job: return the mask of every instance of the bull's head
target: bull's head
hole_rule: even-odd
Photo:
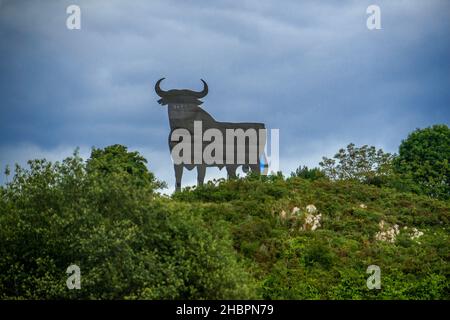
[[[202,91],[198,92],[190,90],[185,89],[179,90],[176,89],[165,91],[160,88],[160,83],[166,78],[160,78],[155,85],[155,90],[157,94],[162,98],[157,101],[162,105],[173,104],[194,104],[199,105],[203,103],[200,99],[206,96],[208,92],[208,86],[206,82],[201,78],[204,87]]]

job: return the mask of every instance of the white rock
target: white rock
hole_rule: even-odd
[[[306,211],[311,214],[313,214],[317,212],[317,208],[312,204],[306,206]]]
[[[313,231],[317,229],[317,228],[321,226],[320,222],[321,220],[321,214],[316,215],[310,214],[308,213],[305,218],[305,222],[303,226],[303,230],[309,230]]]

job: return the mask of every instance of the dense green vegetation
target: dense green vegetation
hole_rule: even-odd
[[[253,273],[260,282],[258,293],[264,298],[277,299],[301,299],[406,298],[411,299],[448,298],[449,254],[448,224],[450,204],[426,197],[395,192],[391,189],[384,189],[348,181],[333,182],[325,180],[310,181],[299,178],[268,177],[265,181],[254,178],[221,183],[217,186],[210,185],[193,191],[180,193],[175,197],[180,201],[198,202],[199,207],[204,206],[204,218],[228,220],[236,251],[253,263]],[[302,230],[303,218],[307,204],[314,204],[322,215],[321,226],[314,231]],[[379,224],[382,220],[391,225],[398,224],[402,230],[395,243],[374,240],[376,233],[380,231]],[[365,269],[372,264],[380,266],[382,273],[382,290],[367,290]],[[405,225],[410,229],[415,227],[424,232],[424,236],[412,241],[408,229],[404,230]],[[301,209],[300,215],[288,216],[296,206]],[[283,209],[287,217],[283,219]]]
[[[399,155],[394,161],[394,168],[401,174],[409,176],[414,183],[419,187],[419,192],[424,194],[443,199],[450,199],[450,128],[445,125],[436,125],[431,127],[423,129],[418,129],[411,133],[401,144],[399,148]]]
[[[85,163],[76,154],[60,163],[52,164],[44,160],[29,161],[30,170],[17,167],[13,181],[1,189],[0,240],[0,294],[2,298],[90,298],[94,299],[145,298],[173,299],[178,298],[241,298],[251,296],[253,292],[246,274],[232,248],[230,236],[220,224],[206,224],[200,213],[196,213],[193,207],[156,195],[153,190],[161,184],[142,166],[143,158],[134,153],[127,154],[126,148],[113,146],[104,151],[94,150],[91,159]],[[82,290],[67,290],[65,269],[72,263],[81,267]],[[116,163],[116,159],[104,155],[113,151],[117,156],[127,160],[134,159],[128,167]],[[137,168],[142,168],[144,177],[135,174]],[[107,164],[107,171],[102,164]]]
[[[282,175],[262,176],[249,175],[241,179],[212,181],[201,187],[186,189],[169,197],[156,192],[163,186],[146,167],[146,160],[136,152],[130,152],[123,146],[117,145],[94,150],[86,162],[76,154],[61,162],[51,163],[44,160],[30,160],[28,169],[17,166],[10,182],[0,188],[0,299],[229,299],[252,298],[275,299],[450,299],[449,231],[450,203],[442,194],[430,193],[422,188],[414,189],[403,187],[413,182],[404,168],[409,163],[403,150],[404,159],[395,164],[396,156],[386,155],[369,147],[352,147],[339,153],[347,172],[356,172],[358,176],[345,178],[329,177],[326,170],[300,168],[288,178]],[[69,290],[66,286],[66,269],[73,263],[81,268],[81,290]],[[366,285],[368,265],[378,265],[381,270],[381,289],[369,290]],[[382,165],[364,166],[361,171],[344,160],[356,151],[359,160],[354,162],[358,168],[375,156]],[[336,175],[343,168],[329,162],[330,171],[334,166]]]

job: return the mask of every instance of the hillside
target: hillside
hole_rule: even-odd
[[[449,299],[449,227],[450,202],[349,181],[311,180],[278,176],[260,177],[253,176],[231,181],[213,181],[202,187],[185,190],[170,197],[156,193],[155,188],[160,186],[152,175],[133,175],[133,169],[117,172],[94,161],[83,162],[76,154],[60,163],[52,164],[42,160],[32,161],[30,170],[20,169],[9,184],[0,188],[0,271],[0,298],[68,299],[220,299],[239,298],[291,299]],[[66,269],[73,263],[81,268],[81,290],[68,290]],[[369,290],[365,282],[369,276],[366,272],[369,265],[378,265],[381,271],[381,289]]]
[[[210,185],[193,191],[186,191],[174,197],[176,201],[192,206],[192,211],[200,212],[206,221],[223,221],[231,234],[235,250],[248,264],[247,269],[258,281],[258,292],[260,297],[270,299],[449,299],[449,261],[450,248],[448,224],[450,204],[425,197],[397,192],[391,189],[383,189],[353,182],[310,181],[298,178],[284,179],[280,177],[270,177],[263,182],[255,178],[221,183],[217,186]],[[381,270],[381,290],[368,290],[366,280],[370,275],[365,273],[368,265],[378,265]]]

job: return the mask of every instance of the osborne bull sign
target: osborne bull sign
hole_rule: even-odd
[[[195,167],[197,171],[197,182],[199,186],[203,184],[207,167],[217,167],[221,169],[226,167],[228,178],[236,178],[236,170],[241,165],[244,172],[251,172],[267,174],[268,170],[268,163],[265,151],[267,131],[263,123],[241,123],[219,122],[199,106],[203,103],[200,99],[205,97],[208,93],[208,84],[202,79],[203,91],[195,91],[184,89],[180,90],[174,89],[166,91],[159,86],[165,78],[161,78],[155,85],[155,91],[160,98],[157,102],[163,106],[167,105],[170,127],[169,146],[174,166],[176,182],[176,191],[180,191],[183,168],[191,170]],[[272,136],[272,155],[278,152],[278,130],[276,136],[276,150],[274,150],[273,133]],[[276,155],[276,163],[278,163],[278,155]]]

